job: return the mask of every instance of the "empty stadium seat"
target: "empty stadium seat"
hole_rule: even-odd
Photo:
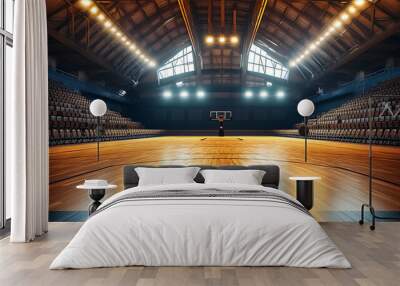
[[[91,115],[89,110],[90,100],[86,98],[77,91],[69,89],[60,83],[50,80],[49,85],[49,145],[70,144],[92,142],[96,140],[96,132],[97,122],[95,117]],[[116,140],[133,138],[147,136],[156,136],[160,134],[161,130],[146,130],[146,133],[137,132],[135,131],[142,128],[141,124],[130,119],[113,110],[109,110],[101,120],[101,132],[100,140]]]
[[[386,145],[400,145],[400,135],[399,131],[400,125],[400,96],[395,96],[400,94],[400,78],[396,78],[385,82],[369,91],[365,95],[357,97],[336,108],[324,113],[317,115],[317,118],[308,120],[308,126],[311,131],[309,135],[311,138],[323,140],[333,140],[357,143],[368,143],[371,134],[372,143]],[[300,123],[295,126],[300,130],[304,129],[304,125]],[[371,123],[369,119],[370,114],[372,118]],[[386,109],[389,106],[391,110]],[[369,107],[371,102],[371,109]],[[371,133],[369,130],[371,126]]]

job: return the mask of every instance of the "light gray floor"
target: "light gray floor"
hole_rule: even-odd
[[[245,286],[278,285],[381,285],[389,286],[399,285],[400,261],[400,222],[392,223],[378,223],[376,232],[371,232],[367,225],[361,226],[355,223],[325,223],[321,224],[352,264],[353,268],[349,270],[333,269],[310,269],[279,267],[133,267],[79,270],[48,270],[48,266],[54,258],[70,240],[80,227],[82,223],[50,223],[50,229],[48,234],[32,243],[24,244],[10,244],[7,237],[0,241],[0,285],[5,286],[27,285],[31,286],[38,285],[66,286],[83,285],[134,285],[138,286],[157,285],[175,286],[184,285],[241,285]]]

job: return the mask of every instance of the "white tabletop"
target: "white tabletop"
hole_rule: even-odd
[[[99,189],[114,189],[118,186],[114,185],[100,186],[93,186],[83,185],[79,185],[75,188],[80,189],[90,190]]]
[[[321,179],[321,177],[313,176],[312,176],[296,176],[292,177],[289,177],[290,180],[301,181],[319,180]]]

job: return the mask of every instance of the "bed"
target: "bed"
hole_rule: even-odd
[[[255,166],[224,166],[217,169],[254,170],[264,170],[265,174],[260,185],[206,183],[199,172],[194,179],[195,183],[145,186],[138,186],[139,177],[136,171],[138,166],[128,166],[124,168],[124,179],[125,191],[116,194],[106,200],[99,208],[84,224],[72,240],[51,264],[50,269],[109,267],[141,265],[148,266],[272,266],[350,268],[350,263],[305,208],[292,197],[279,189],[279,167],[271,165]],[[211,166],[198,166],[202,169],[216,169]]]

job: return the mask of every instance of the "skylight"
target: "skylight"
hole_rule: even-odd
[[[194,65],[192,46],[188,46],[179,52],[173,57],[170,59],[163,65],[159,68],[158,72],[158,76],[159,80],[185,73],[192,72],[195,70]]]
[[[280,62],[272,57],[264,50],[253,44],[250,49],[248,61],[248,71],[265,74],[274,77],[287,80],[289,75],[288,68]]]

